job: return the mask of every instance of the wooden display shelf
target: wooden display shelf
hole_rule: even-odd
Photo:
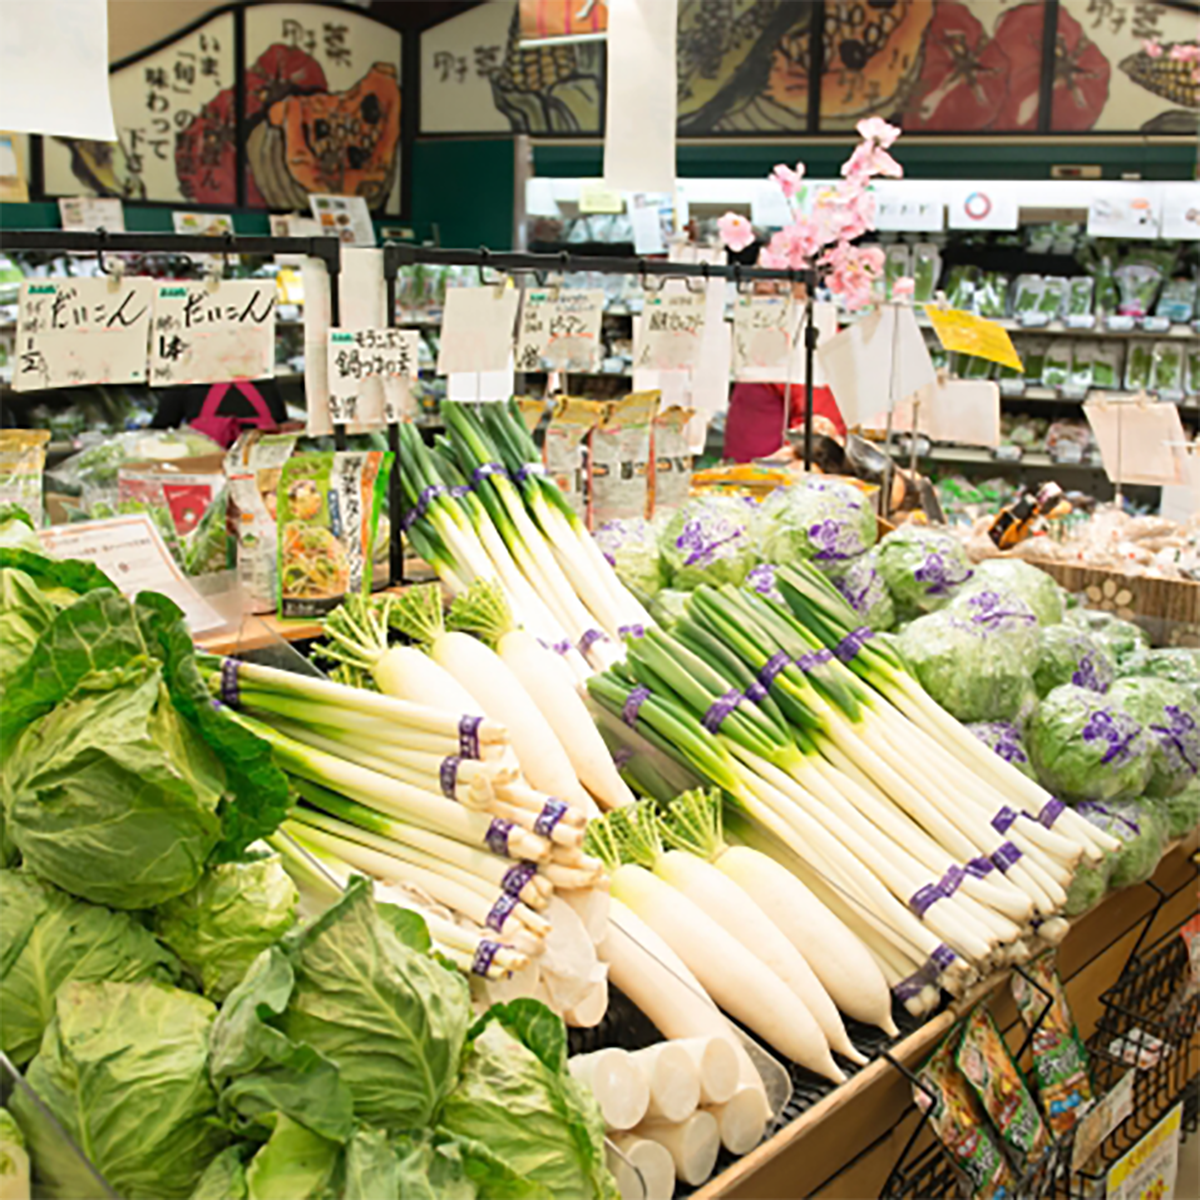
[[[879,1058],[695,1193],[694,1200],[777,1200],[784,1197],[818,1197],[822,1200],[854,1200],[879,1195],[913,1131],[916,1116],[910,1083],[885,1059]],[[1092,1033],[1102,1010],[1101,993],[1115,982],[1135,945],[1147,945],[1197,910],[1196,856],[1200,848],[1200,832],[1169,847],[1151,882],[1167,896],[1155,914],[1158,897],[1153,888],[1140,884],[1111,894],[1089,912],[1076,919],[1059,950],[1059,968],[1083,1039]],[[919,1066],[966,1011],[986,997],[1000,1028],[1015,1048],[1023,1031],[1008,987],[1010,971],[1004,970],[981,982],[960,1000],[893,1047],[890,1055],[912,1070]]]

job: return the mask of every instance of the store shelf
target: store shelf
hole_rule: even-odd
[[[1000,469],[1013,469],[1025,467],[1043,468],[1066,471],[1101,472],[1103,468],[1102,464],[1061,462],[1044,453],[1025,453],[1020,460],[1008,460],[996,459],[989,450],[969,447],[933,447],[927,454],[919,456],[923,461],[953,463],[964,465],[988,465]]]

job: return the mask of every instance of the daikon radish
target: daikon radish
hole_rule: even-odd
[[[563,1012],[563,1020],[568,1026],[576,1028],[593,1028],[601,1023],[607,1011],[609,999],[607,976],[602,976],[590,983],[583,995],[573,1007]]]
[[[572,1077],[590,1088],[596,1099],[607,1128],[620,1131],[630,1130],[645,1117],[650,1097],[650,1088],[644,1065],[627,1051],[617,1048],[605,1048],[593,1053],[573,1056],[568,1061],[568,1068]]]
[[[739,1065],[736,1057],[728,1043],[721,1039],[708,1037],[676,1040],[673,1044],[687,1052],[698,1072],[700,1084],[700,1102],[703,1107],[724,1103],[732,1096],[738,1085]]]
[[[652,1140],[629,1133],[616,1133],[610,1138],[626,1161],[609,1149],[606,1155],[607,1164],[621,1191],[622,1200],[671,1200],[675,1189],[676,1177],[674,1160],[666,1147]],[[636,1168],[636,1175],[631,1167]]]
[[[700,1084],[699,1073],[690,1055],[678,1043],[668,1040],[635,1052],[632,1056],[644,1072],[649,1084],[649,1102],[646,1114],[647,1118],[674,1122],[681,1122],[698,1107],[700,1099]]]
[[[558,888],[558,894],[562,900],[572,908],[581,919],[593,943],[599,943],[603,938],[607,930],[610,902],[607,886],[597,886],[592,888],[572,889]]]
[[[526,631],[516,627],[502,592],[492,581],[481,580],[474,583],[467,594],[454,600],[449,616],[449,628],[472,633],[491,646],[512,671],[549,724],[568,757],[578,779],[606,810],[632,804],[634,797],[619,774],[587,708],[568,676],[562,670],[558,655]]]
[[[742,1086],[725,1103],[707,1107],[701,1111],[709,1112],[717,1119],[720,1137],[723,1145],[732,1153],[740,1155],[747,1153],[761,1142],[771,1115],[763,1094],[752,1087]]]
[[[648,1121],[636,1127],[635,1135],[658,1142],[670,1152],[679,1180],[693,1187],[703,1184],[711,1176],[720,1148],[720,1137],[718,1121],[712,1114],[699,1109],[680,1123]]]
[[[537,789],[563,800],[586,815],[594,804],[581,786],[568,757],[546,719],[511,670],[496,653],[470,634],[444,631],[439,588],[437,584],[413,588],[399,596],[391,614],[392,623],[427,648],[435,661],[444,668],[468,691],[487,717],[497,720],[504,713],[504,724],[524,776]]]

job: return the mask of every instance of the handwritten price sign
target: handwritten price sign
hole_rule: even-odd
[[[159,285],[155,298],[151,350],[151,383],[164,386],[274,377],[275,320],[275,281],[250,281],[178,282]]]
[[[636,367],[663,370],[684,370],[693,367],[698,359],[705,320],[705,294],[686,292],[646,297],[642,318],[638,325],[634,359]]]
[[[369,328],[356,330],[330,330],[328,346],[329,395],[330,418],[335,424],[355,422],[359,418],[358,398],[362,382],[369,377],[381,377],[385,383],[385,420],[391,424],[401,418],[401,401],[408,385],[418,374],[419,335],[416,331],[390,328]],[[398,387],[388,386],[396,382]]]
[[[541,290],[528,292],[525,296],[519,324],[516,352],[516,369],[522,371],[558,370],[567,371],[592,371],[598,368],[601,356],[600,332],[605,294],[598,288],[560,291]]]

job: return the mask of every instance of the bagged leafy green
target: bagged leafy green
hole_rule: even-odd
[[[41,546],[33,519],[27,511],[18,505],[12,504],[0,504],[0,547],[17,548],[37,554],[41,554]]]
[[[243,1145],[228,1146],[212,1159],[197,1182],[188,1200],[247,1200],[247,1190],[244,1160],[247,1148]]]
[[[1186,647],[1171,647],[1136,651],[1123,660],[1118,673],[1122,676],[1148,676],[1172,680],[1189,688],[1197,702],[1200,702],[1200,650]]]
[[[745,581],[745,587],[778,603],[784,603],[782,595],[779,591],[776,582],[776,567],[769,563],[760,563],[749,572]]]
[[[1152,747],[1152,770],[1146,789],[1148,794],[1157,797],[1173,795],[1195,781],[1200,764],[1200,708],[1185,688],[1169,680],[1150,678],[1125,678],[1117,681],[1109,693],[1113,702],[1122,705],[1145,728]]]
[[[967,728],[981,741],[990,748],[1000,757],[1030,778],[1034,778],[1034,772],[1027,752],[1024,746],[1020,730],[1016,724],[1003,721],[986,721],[967,724]]]
[[[918,525],[903,525],[879,541],[877,567],[891,595],[901,619],[937,610],[948,603],[958,588],[972,577],[972,567],[960,540],[944,529]]]
[[[1055,688],[1064,684],[1072,684],[1100,693],[1107,692],[1115,677],[1115,665],[1110,655],[1092,635],[1068,621],[1040,628],[1038,632],[1038,658],[1034,673],[1034,684],[1039,696],[1044,696]]]
[[[896,616],[890,593],[878,569],[878,552],[873,549],[843,563],[826,565],[823,569],[837,589],[866,625],[876,630],[888,630],[895,624]]]
[[[1113,801],[1102,803],[1087,801],[1077,804],[1077,810],[1090,822],[1122,842],[1122,847],[1110,855],[1109,887],[1120,888],[1143,882],[1152,876],[1160,860],[1167,841],[1167,826],[1165,817],[1154,801]]]
[[[657,532],[651,523],[641,518],[610,520],[595,530],[593,536],[601,551],[623,583],[645,599],[653,599],[665,585],[667,572],[659,549]]]
[[[245,1169],[246,1200],[333,1200],[337,1193],[331,1187],[341,1163],[341,1147],[338,1142],[324,1138],[282,1114],[277,1119],[269,1140],[256,1153]]]
[[[1005,629],[993,630],[988,619],[978,620],[944,611],[924,615],[903,628],[896,639],[900,652],[925,689],[951,714],[965,722],[993,720],[1012,721],[1019,716],[1032,689],[1032,671],[1036,645],[1028,631],[1016,634]]]
[[[551,1196],[613,1200],[620,1194],[604,1163],[604,1123],[592,1093],[568,1075],[566,1033],[561,1020],[536,1000],[523,999],[492,1007],[472,1028],[459,1084],[447,1097],[441,1113],[440,1128],[471,1143],[483,1145],[513,1173],[545,1187]],[[486,1180],[477,1180],[482,1195],[491,1196]]]
[[[296,921],[298,893],[278,854],[254,856],[246,861],[218,864],[209,868],[194,888],[159,907],[152,918],[157,935],[176,953],[201,986],[205,995],[219,1003],[226,997],[261,951],[278,940]]]
[[[1106,855],[1101,861],[1094,864],[1084,861],[1077,866],[1075,874],[1067,888],[1067,899],[1063,910],[1065,916],[1072,917],[1077,916],[1089,910],[1099,902],[1109,889],[1114,856]]]
[[[953,598],[943,611],[969,621],[992,634],[1001,634],[1021,643],[1025,657],[1036,656],[1037,618],[1028,604],[1016,593],[999,587],[977,586],[973,578]]]
[[[0,1048],[20,1067],[35,1056],[52,1013],[56,990],[67,980],[124,982],[146,979],[173,983],[179,974],[179,963],[134,916],[78,900],[27,873],[11,870],[0,871],[0,1002]]]
[[[702,583],[740,585],[759,558],[756,531],[760,518],[754,502],[731,496],[705,495],[690,500],[666,520],[660,535],[661,554],[668,570],[670,587],[679,590],[690,590]]]
[[[974,567],[974,575],[965,589],[993,589],[1017,596],[1029,606],[1041,626],[1054,626],[1063,620],[1065,611],[1060,587],[1050,575],[1029,563],[1016,559],[997,559],[983,560]]]
[[[1151,744],[1139,722],[1123,708],[1093,691],[1069,684],[1052,690],[1042,701],[1034,715],[1027,733],[1027,742],[1038,779],[1048,790],[1063,799],[1102,801],[1118,800],[1141,795],[1151,772]]]
[[[1200,823],[1200,778],[1185,786],[1182,790],[1164,799],[1161,803],[1166,819],[1168,828],[1168,836],[1172,839],[1184,837],[1191,833]]]
[[[229,1141],[228,1133],[216,1119],[216,1098],[206,1072],[209,1033],[215,1013],[214,1005],[201,997],[153,982],[120,983],[68,981],[59,989],[40,1052],[27,1069],[26,1081],[109,1184],[127,1200],[171,1200],[188,1196],[208,1163]],[[56,1153],[42,1122],[33,1119],[32,1103],[18,1090],[11,1105],[28,1136],[31,1157],[38,1167],[44,1196],[72,1200],[92,1194],[92,1179],[80,1175],[83,1167]]]
[[[0,1108],[0,1196],[7,1200],[28,1200],[30,1193],[30,1164],[24,1134],[8,1109]]]
[[[873,546],[877,536],[876,516],[868,499],[858,488],[830,479],[809,476],[790,487],[778,489],[764,500],[761,507],[763,558],[783,564],[806,558],[821,563],[840,563],[857,557]]]
[[[1092,633],[1098,642],[1108,651],[1119,667],[1126,657],[1139,653],[1150,645],[1148,635],[1137,625],[1104,611],[1081,608],[1071,608],[1064,618]]]

